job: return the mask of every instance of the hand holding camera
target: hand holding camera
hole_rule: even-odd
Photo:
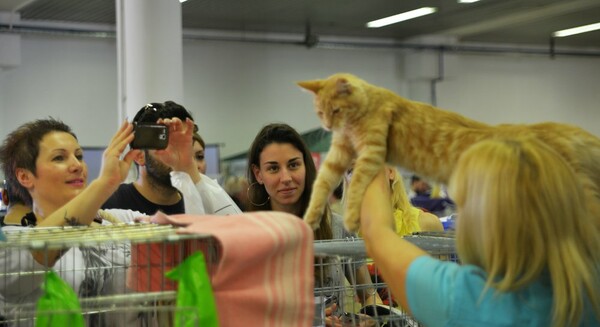
[[[187,172],[195,183],[200,180],[200,176],[193,158],[193,134],[195,130],[195,126],[193,121],[187,118],[184,123],[178,118],[159,119],[156,124],[150,124],[153,126],[161,126],[161,129],[153,130],[149,133],[149,137],[154,141],[151,142],[143,138],[148,135],[141,135],[142,140],[135,145],[145,144],[145,149],[152,149],[157,150],[152,154],[175,171]],[[143,132],[151,129],[144,127]],[[137,139],[138,135],[136,130],[135,138]]]
[[[169,138],[169,133],[168,126],[163,124],[141,123],[134,123],[134,140],[130,144],[131,149],[141,149],[145,150],[152,149],[164,149],[168,146]]]

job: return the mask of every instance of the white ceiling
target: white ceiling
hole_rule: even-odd
[[[455,0],[241,0],[189,0],[182,4],[183,28],[194,30],[214,30],[230,32],[286,33],[305,34],[310,25],[310,34],[317,37],[328,36],[392,39],[399,42],[426,35],[441,35],[453,37],[462,42],[545,46],[550,44],[552,31],[600,22],[600,0],[484,0],[470,4],[460,4]],[[21,24],[36,23],[38,27],[53,23],[87,23],[115,25],[115,0],[0,0],[0,11],[16,12],[20,14]],[[366,22],[423,6],[431,6],[439,8],[437,13],[402,23],[376,29],[365,28]],[[554,40],[556,47],[600,48],[600,30],[574,36]],[[0,31],[6,31],[9,27],[0,22]],[[19,29],[18,24],[9,28]]]

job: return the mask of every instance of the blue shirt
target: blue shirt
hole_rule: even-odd
[[[462,265],[452,262],[441,261],[427,256],[416,258],[409,268],[406,283],[406,292],[408,303],[414,317],[428,327],[445,326],[488,326],[492,327],[509,326],[542,326],[546,327],[552,325],[552,289],[548,275],[515,292],[497,292],[492,287],[483,293],[487,275],[481,268],[471,265]],[[588,311],[580,326],[599,326],[600,322]]]

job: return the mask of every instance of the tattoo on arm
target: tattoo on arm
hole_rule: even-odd
[[[74,217],[68,217],[66,211],[65,214],[64,218],[66,225],[71,226],[83,226],[85,225],[80,223],[78,218]]]

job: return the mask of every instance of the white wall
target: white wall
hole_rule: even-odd
[[[439,84],[438,105],[488,123],[527,123],[543,121],[555,121],[576,124],[600,137],[600,58],[560,57],[555,59],[539,56],[485,56],[465,55],[460,57],[458,64],[458,74]]]
[[[302,132],[320,126],[312,109],[312,96],[300,90],[294,83],[299,80],[325,77],[337,71],[352,72],[371,82],[391,89],[406,97],[427,101],[429,88],[421,89],[422,95],[408,86],[403,76],[402,53],[396,50],[355,50],[307,49],[300,46],[188,40],[184,42],[184,104],[193,114],[207,143],[224,143],[221,155],[226,156],[246,150],[260,127],[267,123],[277,121],[287,122]],[[473,55],[459,54],[452,62],[453,67],[446,67],[452,73],[437,85],[437,105],[489,123],[555,120],[579,125],[600,136],[600,85],[600,58],[559,57],[555,59],[539,56],[515,55]],[[106,144],[117,125],[117,80],[115,40],[59,36],[22,35],[22,63],[18,67],[0,72],[0,134],[2,138],[17,125],[32,119],[52,116],[62,119],[74,128],[83,146],[100,146]],[[169,99],[148,99],[148,101],[163,101]]]
[[[114,39],[73,38],[24,35],[21,41],[22,62],[18,67],[0,72],[1,99],[0,104],[0,137],[4,138],[6,134],[24,122],[38,118],[52,117],[62,119],[74,129],[82,145],[91,146],[101,146],[106,144],[117,127],[116,99],[117,95],[116,47]]]
[[[281,46],[243,43],[205,42],[196,41],[184,43],[184,71],[186,108],[194,111],[195,119],[206,142],[222,142],[226,145],[221,152],[225,156],[247,150],[256,134],[263,125],[272,122],[286,122],[301,132],[321,126],[313,109],[313,95],[303,91],[296,85],[296,81],[326,77],[338,71],[352,72],[378,83],[393,87],[399,82],[394,70],[397,55],[392,51],[337,51],[318,49],[308,49],[297,46]]]

